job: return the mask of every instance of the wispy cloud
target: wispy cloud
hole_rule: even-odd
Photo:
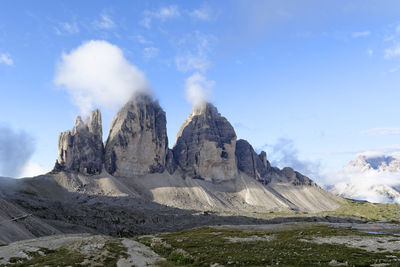
[[[14,64],[13,59],[12,59],[10,54],[6,53],[0,53],[0,64],[4,64],[10,66],[12,66]]]
[[[183,72],[194,71],[206,72],[212,65],[209,55],[216,40],[215,36],[209,35],[205,35],[198,31],[186,36],[180,39],[177,43],[177,47],[179,51],[178,55],[175,58],[175,62],[178,70]]]
[[[143,27],[150,29],[152,25],[152,21],[155,19],[159,20],[163,22],[169,19],[180,17],[181,14],[178,7],[176,5],[172,5],[165,7],[161,7],[161,8],[155,11],[144,10],[143,14],[143,18],[140,23]]]
[[[112,29],[116,27],[116,24],[109,14],[102,12],[104,13],[100,14],[100,18],[96,20],[92,23],[95,28],[103,30],[108,30]]]
[[[384,54],[385,58],[389,59],[394,58],[400,56],[400,44],[396,44],[394,47],[386,49],[384,52]]]
[[[271,152],[270,162],[273,166],[277,166],[281,168],[286,167],[290,167],[299,172],[310,177],[312,179],[316,180],[320,180],[320,164],[317,162],[309,161],[300,159],[299,152],[295,146],[293,140],[286,138],[280,138],[275,144],[271,145],[266,145],[261,149],[266,148]]]
[[[80,31],[80,29],[77,22],[75,21],[71,22],[62,22],[58,23],[58,25],[54,27],[54,29],[57,35],[74,34],[78,34]]]
[[[202,8],[195,9],[189,12],[189,16],[195,19],[205,21],[210,21],[213,19],[211,9],[206,7],[202,7]]]
[[[371,148],[367,149],[351,150],[341,150],[333,151],[328,153],[329,155],[333,155],[352,154],[356,155],[361,154],[374,154],[372,155],[379,154],[389,154],[396,153],[400,152],[400,145],[392,145],[394,146],[390,146]]]
[[[143,57],[146,59],[150,59],[158,56],[159,52],[159,49],[155,47],[145,47],[143,50]]]
[[[137,35],[133,37],[134,40],[141,44],[146,45],[152,45],[153,43],[153,42],[145,38],[145,37],[141,35]]]
[[[369,129],[362,131],[362,134],[367,135],[400,135],[400,128],[392,127],[387,127],[385,128],[375,128]]]
[[[353,38],[367,37],[371,35],[371,32],[369,31],[363,31],[359,32],[353,32],[352,35]]]

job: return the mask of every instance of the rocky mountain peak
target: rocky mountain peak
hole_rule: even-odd
[[[177,140],[173,150],[174,157],[177,163],[188,176],[210,180],[213,179],[229,179],[234,178],[237,174],[237,168],[235,155],[236,139],[236,134],[232,126],[225,117],[221,116],[216,107],[209,103],[204,103],[203,105],[194,108],[192,112],[182,126],[177,136]]]
[[[59,171],[63,170],[80,172],[80,173],[92,175],[101,173],[103,164],[104,150],[102,139],[102,128],[101,115],[99,110],[94,110],[87,122],[84,122],[80,116],[77,117],[75,125],[72,131],[66,131],[60,134],[58,146],[58,158],[55,165],[54,170]]]
[[[112,122],[108,138],[105,147],[105,167],[108,172],[116,176],[120,176],[129,177],[135,175],[142,175],[148,173],[161,172],[165,171],[166,159],[168,152],[168,140],[166,130],[166,117],[165,113],[159,105],[158,102],[153,100],[152,97],[146,94],[138,94],[122,107],[114,118]]]
[[[400,172],[400,157],[393,155],[359,155],[353,160],[348,163],[344,168],[345,170],[362,171],[369,171],[386,172],[384,171],[393,172]]]

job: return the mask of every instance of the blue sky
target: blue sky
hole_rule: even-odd
[[[290,165],[312,174],[314,179],[322,181],[324,175],[337,171],[348,161],[363,151],[398,152],[400,148],[399,100],[400,96],[400,1],[151,1],[13,1],[0,2],[0,128],[8,130],[8,135],[25,136],[34,145],[28,161],[33,171],[52,168],[57,156],[57,142],[59,132],[72,128],[76,116],[83,111],[68,88],[70,83],[57,83],[56,79],[65,58],[91,41],[108,44],[124,54],[121,62],[125,60],[144,75],[167,114],[169,140],[172,147],[178,129],[191,111],[192,103],[187,98],[188,80],[198,74],[197,85],[208,92],[210,99],[235,127],[238,137],[246,139],[258,150],[265,149],[269,158],[281,166]],[[91,107],[101,108],[103,116],[103,129],[106,137],[111,120],[119,107],[94,100]],[[8,172],[3,162],[0,175],[23,175]]]

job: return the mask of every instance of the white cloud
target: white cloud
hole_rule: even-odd
[[[12,66],[14,64],[13,60],[10,55],[10,54],[5,53],[1,53],[0,56],[0,64],[4,64],[10,66]]]
[[[362,131],[362,134],[367,135],[400,135],[400,128],[391,128],[385,127],[387,128],[374,128]]]
[[[384,52],[384,54],[385,58],[389,59],[394,58],[400,56],[400,44],[397,44],[397,45],[391,48],[386,49]]]
[[[367,53],[370,57],[371,56],[374,54],[374,51],[371,49],[367,49]]]
[[[189,12],[189,16],[190,16],[193,18],[204,21],[210,21],[212,20],[212,16],[211,11],[210,9],[206,7],[202,7],[202,8],[192,10],[194,11]]]
[[[194,107],[201,105],[202,103],[210,101],[211,97],[211,91],[215,84],[215,82],[210,80],[207,80],[205,76],[199,73],[195,73],[188,78],[187,79],[185,84],[186,94],[187,99]]]
[[[80,29],[76,21],[75,21],[71,23],[65,22],[58,23],[58,27],[54,27],[55,30],[57,35],[72,34],[76,34],[80,32]]]
[[[353,38],[367,37],[371,35],[371,32],[369,31],[364,31],[360,32],[353,32],[352,35]]]
[[[140,23],[140,24],[146,28],[150,29],[151,27],[152,22],[155,18],[163,22],[169,19],[180,17],[180,12],[178,7],[174,5],[171,5],[166,7],[162,7],[156,11],[150,11],[148,10],[144,11],[144,17]]]
[[[93,23],[94,26],[99,29],[105,30],[109,30],[115,28],[116,26],[115,22],[112,19],[108,14],[104,13],[102,13],[99,20],[95,20]]]
[[[158,56],[159,52],[159,49],[155,47],[147,47],[143,49],[143,55],[145,59],[150,59],[155,57]]]
[[[48,173],[50,170],[51,172],[51,168],[42,166],[39,164],[35,162],[29,161],[22,169],[21,173],[18,178],[28,177],[32,177]]]
[[[130,98],[133,93],[140,91],[149,91],[149,86],[146,77],[139,69],[126,60],[120,48],[105,41],[92,41],[83,44],[69,53],[63,53],[60,61],[57,67],[55,78],[55,84],[61,86],[71,95],[74,102],[80,109],[83,115],[87,115],[94,106],[109,108],[113,108],[121,106]]]

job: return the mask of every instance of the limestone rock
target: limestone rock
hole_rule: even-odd
[[[284,176],[287,180],[287,182],[289,182],[294,185],[302,185],[315,186],[316,184],[310,179],[306,176],[305,176],[289,167],[284,167],[280,172],[281,175]]]
[[[245,140],[239,139],[236,144],[236,149],[235,153],[237,160],[238,169],[243,172],[261,182],[264,184],[266,184],[270,182],[269,172],[271,168],[270,164],[267,160],[265,151],[262,151],[258,156],[251,145]]]
[[[58,158],[55,165],[54,170],[59,171],[63,170],[68,171],[74,171],[91,175],[101,173],[103,165],[104,155],[104,149],[102,139],[102,129],[101,114],[99,110],[96,110],[92,112],[88,122],[87,123],[82,120],[80,116],[77,117],[75,125],[72,131],[66,131],[60,134],[58,146]]]
[[[173,149],[173,154],[176,161],[179,166],[188,177],[199,178],[208,180],[215,179],[233,179],[237,174],[237,168],[235,155],[236,139],[236,134],[232,126],[227,120],[219,114],[217,109],[211,103],[206,103],[194,109],[182,126],[178,134],[176,143]]]
[[[168,141],[166,129],[166,116],[164,112],[157,102],[153,101],[151,97],[144,94],[134,96],[117,114],[112,122],[108,138],[105,147],[105,168],[111,174],[117,176],[130,177],[134,175],[140,175],[157,172],[161,173],[165,170],[165,166],[168,149]]]

